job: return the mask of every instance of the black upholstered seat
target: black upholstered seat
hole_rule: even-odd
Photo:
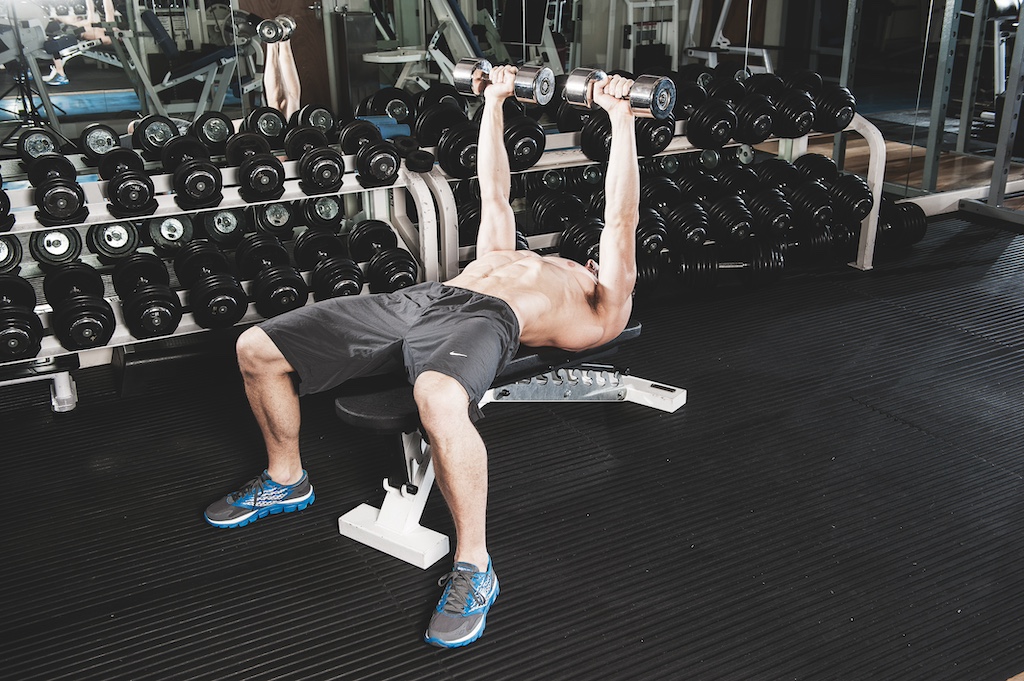
[[[411,386],[403,375],[387,375],[364,378],[349,382],[340,388],[335,400],[335,410],[340,419],[349,424],[367,429],[390,432],[411,432],[420,426]],[[619,345],[640,335],[642,324],[632,319],[625,329],[614,340],[597,348],[578,353],[554,348],[521,347],[518,353],[492,383],[493,388],[575,363],[590,362],[603,358],[616,351]]]

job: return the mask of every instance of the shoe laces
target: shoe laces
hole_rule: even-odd
[[[446,582],[450,584],[443,608],[444,612],[451,614],[462,614],[469,604],[469,599],[472,594],[474,604],[484,603],[486,599],[473,582],[473,573],[465,570],[453,570],[440,578],[437,586],[445,586]]]
[[[231,494],[231,501],[236,502],[252,492],[251,507],[252,511],[257,509],[257,500],[264,490],[267,477],[265,474],[261,474],[260,476],[250,481],[239,490]]]

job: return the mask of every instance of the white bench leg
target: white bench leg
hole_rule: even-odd
[[[450,552],[449,536],[421,526],[419,522],[434,481],[434,472],[429,449],[418,432],[403,435],[403,440],[409,483],[395,488],[386,478],[383,482],[385,496],[380,509],[364,503],[339,517],[339,533],[423,569],[428,568]]]

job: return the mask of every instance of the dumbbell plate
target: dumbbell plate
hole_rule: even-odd
[[[158,115],[150,115],[142,119],[135,128],[132,135],[132,141],[135,148],[140,149],[149,157],[158,158],[163,147],[174,138],[180,135],[175,123],[167,117]]]
[[[321,230],[337,230],[345,216],[341,199],[337,196],[322,196],[306,199],[302,205],[302,212],[306,225],[311,228]]]
[[[26,164],[39,155],[46,153],[55,153],[60,151],[60,141],[50,129],[37,127],[24,130],[18,138],[17,149],[19,158]]]
[[[73,261],[80,255],[82,243],[78,231],[71,228],[31,232],[29,246],[30,253],[34,260],[42,266],[55,266]]]
[[[113,127],[100,123],[92,123],[84,128],[79,136],[78,145],[84,155],[94,163],[108,152],[120,146],[120,139]]]
[[[175,137],[165,144],[160,153],[161,163],[164,171],[171,174],[183,163],[189,160],[209,160],[210,152],[206,145],[199,139],[190,135]]]
[[[227,141],[234,132],[234,125],[230,117],[221,112],[205,112],[190,127],[190,133],[200,140],[212,153],[223,153]]]
[[[182,214],[147,220],[146,226],[148,238],[159,253],[174,253],[192,239],[193,231],[192,221],[189,216]]]
[[[238,242],[248,229],[248,221],[246,212],[240,209],[228,209],[201,213],[200,216],[203,230],[208,238],[220,244],[232,245]]]
[[[23,249],[20,241],[16,235],[8,235],[0,237],[0,274],[10,273],[16,271],[19,267],[23,253]]]
[[[344,154],[355,154],[365,144],[382,140],[381,130],[368,121],[357,119],[345,124],[339,131],[339,143]]]
[[[248,303],[244,291],[231,275],[219,273],[204,276],[192,287],[189,297],[189,304],[196,323],[203,328],[212,329],[230,327],[239,321],[246,314]]]
[[[284,141],[284,149],[289,160],[297,160],[308,150],[322,147],[326,149],[328,142],[325,132],[310,126],[293,128],[286,135]]]
[[[48,179],[55,177],[73,181],[77,178],[77,173],[73,164],[64,155],[57,153],[47,153],[36,156],[30,163],[28,169],[28,178],[33,187],[39,187]]]
[[[16,275],[8,274],[0,274],[0,300],[6,300],[6,303],[0,303],[0,305],[8,305],[27,308],[31,309],[35,307],[37,300],[35,289],[29,281]]]
[[[295,243],[293,255],[296,266],[303,271],[311,271],[321,259],[341,257],[346,253],[343,242],[336,236],[327,232],[315,230],[308,230],[299,236]]]
[[[196,239],[183,246],[176,255],[174,261],[174,271],[180,283],[186,287],[191,287],[203,274],[204,270],[217,273],[226,272],[229,268],[227,258],[213,242],[203,239]]]
[[[130,333],[136,338],[141,339],[153,338],[173,333],[180,323],[182,316],[181,304],[177,294],[165,286],[147,286],[139,288],[123,300],[122,307],[123,316]]]
[[[113,271],[112,282],[119,297],[123,300],[128,298],[140,286],[140,282],[146,282],[142,285],[160,285],[167,286],[170,282],[169,273],[162,259],[152,254],[139,252],[132,255],[118,262]]]
[[[138,228],[132,222],[116,222],[118,223],[99,224],[90,226],[86,236],[86,243],[89,251],[98,255],[101,261],[114,260],[124,257],[132,253],[137,249],[140,239]]]
[[[62,301],[60,305],[56,307],[51,315],[51,327],[62,346],[69,350],[81,350],[104,346],[110,341],[116,326],[115,316],[109,303],[104,299],[90,295],[75,295]]]
[[[354,226],[348,237],[348,247],[351,258],[357,262],[368,262],[376,252],[397,247],[397,236],[388,224],[380,220],[364,220]]]
[[[102,297],[105,291],[103,280],[98,271],[84,263],[72,262],[54,270],[47,274],[43,283],[44,296],[49,304],[56,308],[66,298],[77,295]]]
[[[31,308],[17,307],[10,307],[0,304],[0,362],[13,361],[35,357],[41,351],[41,342],[44,335],[44,331],[41,321]]]
[[[304,280],[295,269],[288,265],[280,265],[269,268],[263,272],[255,282],[252,289],[255,306],[260,315],[266,318],[273,317],[303,306],[307,302],[309,292],[308,287]]]
[[[231,166],[239,166],[247,157],[258,154],[268,154],[272,151],[270,144],[266,137],[252,132],[242,132],[232,135],[228,140],[225,147],[225,155],[227,163]]]
[[[98,167],[99,174],[101,178],[108,181],[112,179],[117,173],[129,170],[142,172],[145,168],[145,162],[134,150],[125,148],[117,148],[107,153],[99,160]]]

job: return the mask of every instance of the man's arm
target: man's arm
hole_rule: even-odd
[[[503,102],[514,93],[514,79],[517,69],[511,66],[495,66],[489,74],[490,82],[484,91],[484,112],[481,120],[477,156],[477,164],[481,198],[481,222],[476,245],[476,257],[498,250],[514,250],[516,246],[514,213],[510,204],[511,175],[508,154],[504,144],[504,129]],[[477,77],[476,91],[482,85]]]
[[[605,182],[605,224],[600,241],[600,264],[598,277],[600,288],[598,304],[608,312],[628,314],[636,277],[636,230],[639,218],[639,173],[634,118],[627,96],[633,81],[616,76],[594,84],[594,101],[608,113],[612,129],[612,138]]]

